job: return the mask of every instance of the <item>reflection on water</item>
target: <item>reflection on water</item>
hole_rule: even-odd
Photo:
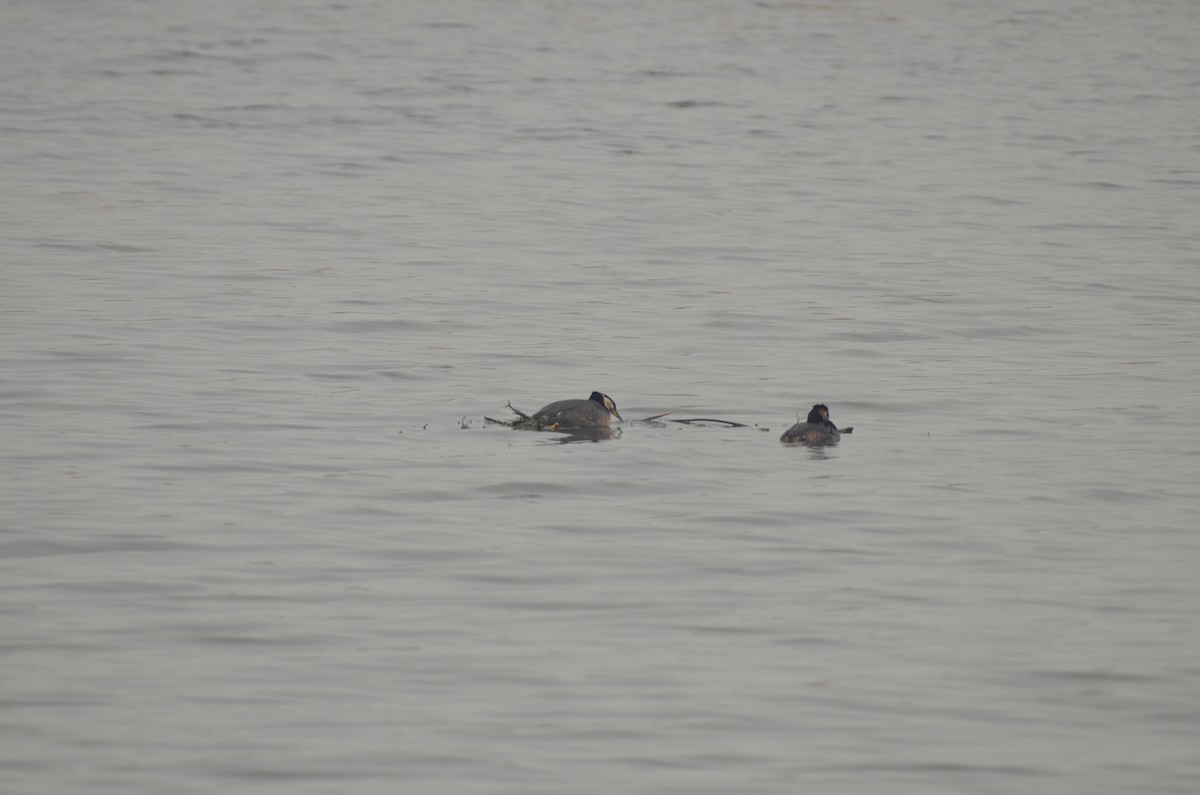
[[[623,432],[620,427],[603,428],[555,429],[556,430],[544,429],[535,432],[553,435],[555,443],[566,444],[580,442],[596,442],[616,439],[621,437]]]

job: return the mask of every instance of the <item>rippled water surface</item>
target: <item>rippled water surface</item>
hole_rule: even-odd
[[[786,793],[1195,793],[1200,785],[1200,540],[1196,535],[1200,465],[1200,8],[1190,2],[682,2],[2,2],[0,6],[0,419],[0,789],[7,793]],[[483,421],[597,389],[612,395],[627,421],[608,441],[515,431]],[[834,448],[785,447],[778,435],[817,401],[856,431]],[[633,421],[667,411],[746,427]]]

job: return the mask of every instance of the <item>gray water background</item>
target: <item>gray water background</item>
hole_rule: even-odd
[[[0,2],[0,739],[0,792],[69,793],[1193,793],[1200,789],[1200,595],[1197,482],[1200,478],[1200,5],[1181,1],[824,2],[20,2]],[[627,423],[618,439],[586,444],[482,423],[599,388],[613,396],[624,416],[720,417],[746,429]],[[783,446],[778,434],[817,400],[857,432],[825,451]]]

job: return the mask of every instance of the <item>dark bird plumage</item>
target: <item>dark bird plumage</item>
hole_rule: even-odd
[[[576,399],[556,401],[540,409],[532,415],[533,422],[538,429],[556,430],[561,429],[609,427],[612,416],[623,422],[614,402],[609,396],[595,390],[588,399]]]
[[[817,447],[837,444],[842,433],[829,418],[829,408],[823,404],[815,404],[809,413],[805,422],[797,423],[791,427],[781,436],[780,441],[787,443],[798,443],[813,447]],[[846,428],[844,433],[852,432],[853,428]]]

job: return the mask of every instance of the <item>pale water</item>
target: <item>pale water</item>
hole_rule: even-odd
[[[0,3],[0,419],[0,791],[14,795],[205,793],[1193,793],[1200,790],[1200,349],[1200,6],[1192,2],[684,2],[5,2]],[[599,444],[483,424],[596,389],[612,394],[627,421],[663,412],[744,423],[742,428],[633,423]],[[781,446],[777,436],[817,401],[856,433],[824,451]]]

